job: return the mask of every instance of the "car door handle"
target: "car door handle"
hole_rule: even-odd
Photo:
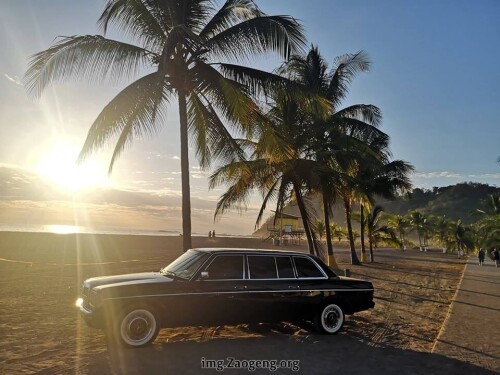
[[[301,287],[300,286],[294,285],[290,285],[289,284],[288,289],[297,290]]]
[[[234,290],[246,290],[247,288],[247,286],[234,286]]]

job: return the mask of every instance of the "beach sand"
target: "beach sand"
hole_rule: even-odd
[[[298,360],[301,374],[328,374],[341,371],[346,374],[457,373],[475,374],[493,373],[475,365],[430,353],[448,310],[460,278],[465,262],[437,251],[425,253],[409,249],[405,253],[392,249],[376,249],[376,263],[351,267],[347,249],[336,249],[337,262],[341,268],[350,268],[353,277],[371,280],[376,288],[376,308],[348,317],[343,331],[337,336],[320,335],[287,323],[210,327],[192,327],[162,330],[152,346],[133,350],[108,347],[101,331],[87,327],[78,315],[74,303],[83,279],[101,275],[158,270],[181,254],[181,237],[71,234],[67,235],[28,233],[0,232],[0,373],[9,374],[32,373],[55,374],[106,374],[139,373],[186,374],[217,373],[215,369],[201,370],[202,358],[223,360],[228,357],[244,360],[272,359],[281,360]],[[214,239],[193,237],[193,247],[278,248],[259,239],[218,237]],[[306,251],[305,242],[300,246],[283,247],[292,250]],[[280,369],[273,373],[295,373],[290,369]],[[265,369],[254,373],[271,373]],[[226,368],[225,373],[238,373]]]

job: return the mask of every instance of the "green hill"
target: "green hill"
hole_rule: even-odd
[[[382,205],[386,213],[406,215],[410,210],[418,210],[423,213],[438,216],[446,215],[446,217],[452,220],[462,219],[464,223],[469,224],[475,222],[478,218],[472,214],[477,208],[484,208],[484,201],[489,194],[496,193],[500,193],[500,188],[484,184],[467,182],[457,184],[444,187],[435,187],[432,189],[427,189],[415,188],[412,193],[405,197],[400,197],[394,201],[390,201],[381,199],[376,203]],[[343,207],[340,203],[334,207],[332,220],[345,228],[345,221]],[[311,206],[315,211],[318,218],[323,220],[323,215],[320,197],[310,197]],[[296,205],[292,203],[287,206],[284,210],[285,213],[300,216],[299,210]],[[267,225],[271,225],[274,217],[271,215],[255,234],[262,235],[266,232]],[[356,212],[359,210],[358,206],[354,206],[352,211]],[[359,227],[354,221],[354,226]]]
[[[477,216],[472,214],[476,209],[484,207],[484,201],[489,194],[496,193],[500,193],[500,188],[484,184],[468,182],[470,183],[461,183],[445,187],[436,187],[431,190],[426,190],[418,188],[414,189],[410,196],[406,198],[401,197],[395,201],[381,201],[380,203],[384,208],[388,212],[396,214],[406,214],[411,210],[418,210],[424,213],[439,216],[445,215],[452,220],[462,219],[464,223],[469,224],[477,221]]]

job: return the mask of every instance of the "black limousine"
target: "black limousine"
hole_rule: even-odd
[[[329,334],[336,334],[343,326],[345,314],[351,314],[374,307],[372,283],[337,275],[318,258],[304,253],[285,251],[245,249],[203,249],[191,249],[159,272],[141,273],[91,278],[83,283],[81,296],[77,301],[77,306],[88,325],[105,330],[109,337],[126,346],[139,347],[151,343],[156,337],[161,327],[219,325],[258,322],[312,322],[318,331]]]

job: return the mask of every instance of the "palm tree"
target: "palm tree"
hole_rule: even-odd
[[[493,216],[489,216],[484,218],[477,223],[478,232],[477,235],[478,241],[477,245],[490,251],[495,248],[500,248],[500,215],[495,215]]]
[[[410,223],[412,227],[412,229],[417,231],[419,242],[420,249],[422,249],[423,245],[422,244],[422,237],[424,233],[424,227],[426,220],[425,216],[420,212],[416,210],[410,212]]]
[[[397,232],[399,240],[401,244],[401,248],[404,252],[406,240],[406,235],[409,229],[410,224],[406,217],[401,215],[391,215],[388,219],[388,223],[391,228],[396,232]]]
[[[167,104],[176,96],[180,121],[182,196],[183,250],[191,247],[190,189],[189,182],[188,133],[192,135],[201,167],[207,168],[213,159],[226,161],[245,157],[240,144],[234,140],[223,120],[237,133],[251,134],[258,114],[258,108],[251,95],[261,93],[265,86],[282,86],[284,81],[277,76],[232,63],[236,61],[246,61],[255,54],[274,52],[285,58],[300,51],[304,43],[302,27],[290,16],[267,16],[250,0],[227,0],[219,10],[214,10],[214,2],[210,0],[145,0],[141,1],[119,0],[108,0],[99,22],[104,35],[64,37],[47,49],[34,55],[26,74],[28,89],[39,96],[49,83],[73,77],[94,81],[111,80],[134,77],[145,69],[150,72],[129,85],[107,104],[90,128],[79,157],[81,161],[113,139],[116,141],[109,168],[110,173],[117,158],[134,137],[155,136],[163,123]],[[109,39],[105,37],[111,23],[119,27],[136,45]]]
[[[382,241],[390,243],[397,246],[401,246],[401,243],[398,241],[397,236],[393,229],[389,226],[382,223],[383,209],[380,205],[375,205],[371,211],[366,210],[366,227],[368,240],[369,244],[370,258],[370,262],[374,262],[373,248],[374,244],[376,246],[378,242]]]
[[[332,105],[329,116],[325,116],[323,111],[314,108],[304,115],[309,118],[310,123],[304,130],[304,134],[306,143],[303,151],[307,159],[314,160],[318,166],[317,170],[321,171],[317,186],[309,186],[315,191],[321,193],[326,231],[328,262],[331,267],[336,267],[329,221],[336,195],[336,185],[341,172],[332,167],[331,163],[333,154],[339,151],[337,147],[340,143],[335,144],[330,141],[333,135],[337,135],[340,123],[344,126],[344,130],[350,127],[353,132],[363,132],[367,127],[377,125],[380,117],[378,108],[368,105],[355,105],[342,109],[338,108],[347,95],[349,85],[357,73],[367,71],[370,63],[366,55],[361,51],[354,54],[346,54],[335,59],[333,68],[329,69],[328,64],[321,55],[317,47],[312,46],[306,56],[298,55],[292,56],[289,62],[283,65],[281,72],[289,78],[300,84],[307,90],[329,101]],[[341,134],[346,138],[347,134]]]
[[[256,227],[259,225],[268,203],[272,200],[276,201],[276,211],[279,212],[287,202],[295,201],[300,211],[309,250],[313,254],[318,252],[313,219],[316,215],[312,212],[306,193],[312,190],[312,186],[317,186],[319,173],[317,164],[312,160],[304,157],[304,130],[307,126],[306,118],[302,115],[306,110],[300,107],[307,104],[300,98],[291,96],[281,90],[269,92],[273,105],[259,121],[265,130],[258,134],[258,139],[253,142],[247,142],[246,146],[253,153],[248,160],[234,161],[220,167],[210,176],[210,188],[214,188],[222,184],[230,185],[227,190],[220,198],[216,208],[215,217],[221,215],[228,209],[234,207],[244,207],[250,193],[255,189],[261,193],[263,200],[256,222]]]
[[[447,251],[446,250],[446,246],[449,241],[450,223],[449,219],[444,215],[442,216],[438,216],[436,219],[435,223],[436,235],[439,242],[443,248],[443,252]]]
[[[483,215],[500,215],[500,194],[498,193],[487,194],[489,195],[487,197],[483,202],[484,209],[476,209],[475,213]]]
[[[470,232],[469,228],[464,225],[460,219],[459,220],[450,224],[451,232],[453,237],[455,248],[456,248],[458,257],[461,257],[462,251],[472,250],[474,248],[474,244],[470,236],[469,232]]]
[[[346,181],[350,178],[343,176],[347,170],[338,168],[339,154],[345,161],[350,161],[359,150],[354,151],[348,147],[362,142],[357,138],[366,133],[382,133],[376,129],[380,122],[381,116],[378,108],[371,105],[357,104],[341,109],[340,106],[347,95],[350,83],[358,73],[368,71],[370,62],[366,54],[361,51],[354,54],[346,54],[335,59],[331,70],[319,51],[317,47],[312,46],[307,56],[293,56],[286,65],[289,75],[333,104],[331,115],[326,118],[313,115],[312,124],[308,129],[309,146],[306,151],[310,158],[314,159],[322,167],[319,184],[316,188],[322,195],[323,210],[325,215],[327,245],[329,261],[334,261],[330,228],[328,224],[333,205],[338,194],[338,187],[341,180]],[[351,260],[353,264],[360,264],[355,252],[350,217],[347,221],[351,248]],[[350,211],[345,213],[349,217]]]
[[[317,220],[316,223],[316,229],[318,234],[320,238],[321,241],[322,239],[322,238],[325,233],[325,225],[324,221],[320,220]]]

